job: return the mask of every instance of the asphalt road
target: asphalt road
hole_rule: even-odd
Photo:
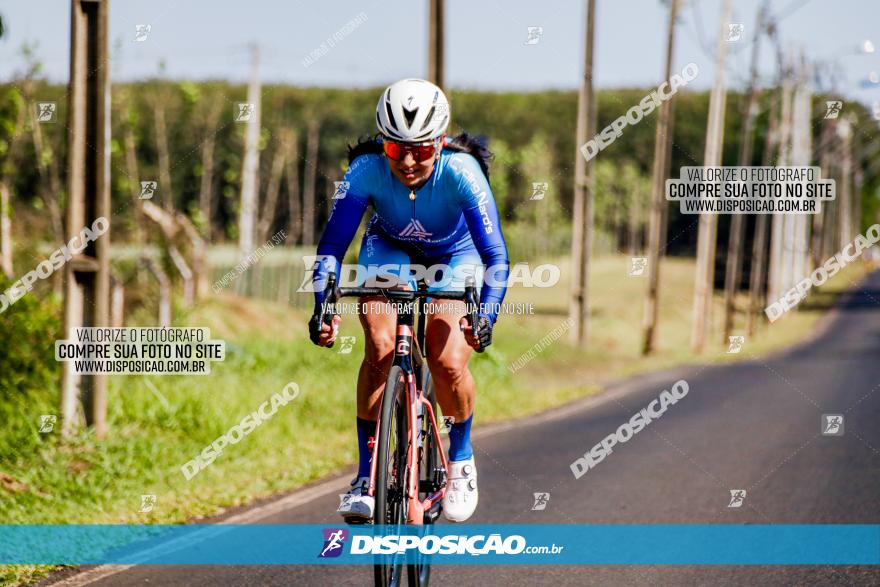
[[[879,271],[841,299],[835,311],[822,322],[812,340],[778,356],[725,366],[696,366],[638,378],[613,386],[598,397],[478,437],[474,443],[480,479],[480,505],[472,523],[880,523],[880,286]],[[486,567],[476,566],[434,566],[432,585],[537,585],[789,585],[880,584],[880,567],[760,566],[593,566],[587,567],[539,566]],[[369,566],[171,567],[132,567],[96,580],[95,571],[69,583],[109,586],[164,585],[196,586],[271,585],[345,586],[373,584]],[[689,394],[580,479],[575,480],[568,465],[680,378],[688,380]],[[262,519],[259,523],[338,523],[334,512],[344,484]],[[844,414],[843,436],[823,436],[820,431],[822,414]],[[535,492],[550,492],[550,502],[544,511],[532,511]],[[731,488],[748,491],[741,508],[729,508]],[[741,353],[750,354],[747,340]]]

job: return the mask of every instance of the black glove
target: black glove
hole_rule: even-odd
[[[481,315],[478,318],[474,334],[478,341],[479,345],[477,352],[482,352],[487,347],[491,345],[492,339],[492,330],[493,326],[488,317]]]
[[[310,339],[314,344],[319,345],[320,335],[322,328],[322,317],[320,313],[313,314],[308,323],[309,333]]]

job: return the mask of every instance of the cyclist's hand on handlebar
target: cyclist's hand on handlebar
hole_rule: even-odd
[[[492,339],[492,330],[493,326],[488,317],[480,315],[477,320],[476,337],[471,326],[468,317],[462,317],[460,321],[460,327],[465,336],[466,342],[475,350],[479,352],[491,345]]]
[[[332,325],[328,325],[322,321],[322,317],[320,313],[316,313],[311,318],[309,322],[309,328],[310,338],[314,344],[325,347],[330,345],[335,342],[341,321],[341,316],[335,314],[332,319]]]

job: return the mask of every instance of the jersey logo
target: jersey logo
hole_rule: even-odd
[[[417,219],[411,219],[407,226],[399,233],[399,236],[416,238],[420,240],[428,240],[427,237],[431,237],[432,233],[426,231],[422,224]]]

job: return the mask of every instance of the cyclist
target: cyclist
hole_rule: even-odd
[[[450,120],[449,104],[440,87],[422,79],[406,79],[390,85],[380,97],[375,114],[380,135],[349,148],[349,168],[344,178],[344,193],[338,193],[317,250],[319,260],[315,268],[316,308],[309,325],[311,340],[322,347],[335,341],[341,319],[337,314],[330,325],[321,323],[321,304],[327,271],[337,271],[369,204],[374,209],[361,244],[358,265],[368,268],[366,279],[395,279],[414,288],[411,266],[440,267],[429,284],[429,290],[463,289],[465,277],[485,267],[486,277],[480,291],[481,305],[475,331],[467,324],[464,302],[449,302],[449,309],[429,312],[426,328],[429,367],[442,413],[455,419],[449,431],[450,473],[442,509],[447,519],[462,523],[474,513],[478,501],[477,476],[470,436],[476,386],[466,364],[473,349],[480,350],[490,344],[496,311],[505,294],[508,271],[508,256],[498,213],[488,181],[488,161],[491,155],[482,143],[465,134],[447,141],[446,131]],[[374,435],[385,381],[392,359],[396,317],[383,297],[359,299],[359,318],[365,334],[365,355],[359,372],[357,394],[358,473],[337,511],[349,522],[372,519],[374,499],[367,495],[371,461],[370,437]]]

